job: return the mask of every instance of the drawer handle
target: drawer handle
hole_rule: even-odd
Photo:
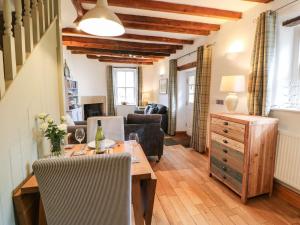
[[[224,166],[222,167],[223,171],[225,171],[226,173],[227,169],[225,166]]]
[[[224,133],[228,133],[228,130],[226,129],[223,130]]]
[[[223,140],[223,143],[228,144],[228,141],[227,140]]]
[[[228,152],[228,150],[227,149],[223,149],[223,152],[227,154]]]
[[[224,174],[223,179],[227,179],[227,178]]]
[[[227,162],[227,159],[225,158],[221,159],[225,162]]]
[[[228,122],[224,122],[224,125],[227,126],[230,124]]]

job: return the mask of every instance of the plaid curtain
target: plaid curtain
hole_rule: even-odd
[[[271,106],[271,102],[272,78],[275,56],[275,46],[276,24],[276,12],[268,11],[261,14],[257,22],[256,33],[254,47],[252,55],[252,71],[249,77],[248,90],[248,106],[249,114],[251,115],[268,116],[270,111]]]
[[[140,67],[142,66],[138,67],[138,106],[142,106],[142,101],[143,85],[143,78],[142,67]]]
[[[108,116],[115,116],[115,107],[114,96],[113,79],[112,66],[108,66],[107,69],[107,102],[107,112]]]
[[[202,46],[198,48],[197,59],[196,75],[195,86],[194,107],[193,116],[193,123],[191,143],[191,147],[198,151],[202,153],[206,151],[206,140],[208,119],[209,105],[210,95],[211,73],[212,51],[212,46],[208,46],[206,47]]]
[[[168,116],[168,134],[171,135],[175,135],[176,131],[176,123],[177,103],[177,61],[176,59],[172,59],[169,63],[169,82],[168,87],[169,91],[168,98],[169,105]]]

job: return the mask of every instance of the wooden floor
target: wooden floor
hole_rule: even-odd
[[[190,149],[187,149],[179,145],[174,146],[165,147],[164,155],[159,163],[150,162],[158,178],[154,210],[153,225],[200,225],[210,224],[214,225],[225,224],[231,224],[242,225],[246,224],[253,225],[263,224],[265,225],[300,224],[300,210],[295,209],[276,197],[269,198],[267,195],[250,200],[247,205],[242,205],[239,197],[215,179],[208,176],[207,165],[207,156],[202,155]]]

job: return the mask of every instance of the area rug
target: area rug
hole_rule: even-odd
[[[190,147],[190,143],[189,139],[185,139],[175,138],[177,139],[170,137],[165,137],[164,141],[164,145],[167,146],[181,145],[186,148],[189,148]]]

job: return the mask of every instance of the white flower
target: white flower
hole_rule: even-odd
[[[52,117],[47,117],[47,122],[50,124],[52,124],[54,121]]]
[[[46,122],[44,123],[42,123],[40,127],[43,132],[47,132],[46,131],[48,128],[48,123]]]
[[[60,124],[59,126],[58,124],[58,129],[61,131],[66,131],[67,129],[67,125],[65,124]]]
[[[44,120],[47,118],[48,114],[47,114],[43,112],[42,114],[41,112],[38,116],[39,119]]]
[[[62,123],[66,122],[66,117],[64,116],[61,117],[61,121]]]

